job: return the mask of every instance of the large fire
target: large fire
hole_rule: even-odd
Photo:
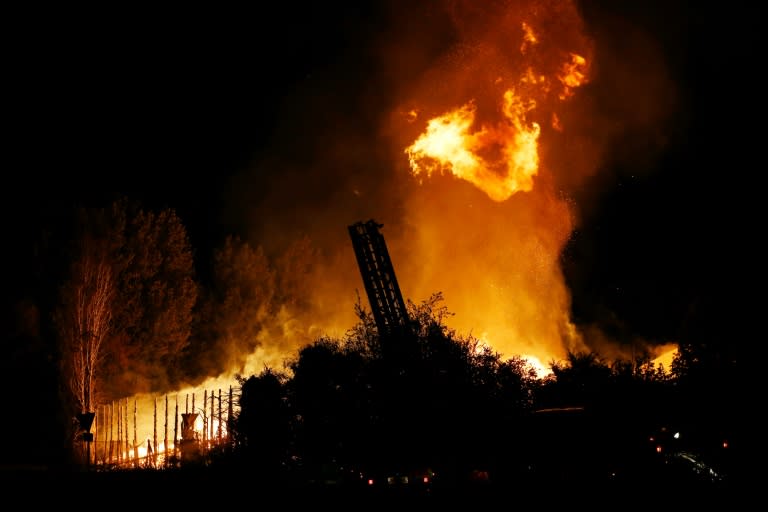
[[[440,291],[452,316],[445,318],[450,328],[484,341],[503,356],[525,356],[543,376],[549,371],[549,363],[564,358],[568,350],[585,349],[583,335],[571,319],[571,299],[561,266],[561,255],[576,226],[578,217],[568,189],[595,171],[601,141],[590,141],[589,106],[580,102],[593,65],[593,42],[586,34],[577,7],[569,1],[523,0],[516,2],[495,2],[481,8],[470,8],[472,16],[462,16],[460,1],[454,20],[459,43],[420,75],[402,77],[410,85],[403,89],[395,114],[385,118],[394,125],[382,130],[391,134],[397,168],[396,198],[366,196],[353,177],[347,176],[329,201],[307,207],[304,224],[318,239],[328,238],[325,257],[312,260],[312,272],[301,278],[303,310],[286,307],[258,341],[280,353],[271,366],[280,369],[279,359],[295,356],[296,350],[323,335],[339,337],[357,321],[354,313],[355,291],[363,288],[345,228],[351,222],[373,218],[384,223],[383,231],[404,297],[418,302]],[[303,197],[292,173],[271,184],[277,198],[258,206],[272,218],[281,206],[301,204]],[[342,166],[357,153],[376,154],[375,150],[354,152],[344,141],[332,145],[330,163],[318,163],[312,186],[332,177],[330,167]],[[238,364],[240,374],[258,373],[263,366]],[[263,238],[288,232],[279,224]],[[348,205],[340,194],[347,190],[357,203]],[[376,208],[377,200],[396,207]],[[287,224],[300,215],[293,210]],[[488,12],[479,17],[473,16],[487,7]],[[307,202],[318,199],[312,191]]]
[[[436,96],[432,85],[424,84],[425,94],[417,93],[405,122],[422,130],[404,149],[411,171],[421,186],[412,192],[406,207],[410,231],[393,251],[404,286],[417,296],[426,296],[430,289],[442,289],[448,306],[454,313],[451,326],[484,339],[503,355],[526,355],[540,363],[542,374],[550,362],[564,357],[566,350],[583,348],[581,336],[570,320],[570,299],[558,258],[574,228],[574,214],[566,193],[557,187],[555,175],[576,171],[578,165],[562,160],[568,156],[556,145],[568,137],[569,104],[577,97],[579,88],[589,81],[592,48],[574,6],[568,3],[526,2],[505,11],[476,34],[466,28],[471,37],[461,59],[444,64],[428,79],[443,82],[444,96]],[[465,187],[465,181],[484,193],[484,197]],[[427,113],[422,120],[413,113]]]

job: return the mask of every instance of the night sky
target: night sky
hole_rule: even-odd
[[[119,10],[113,6],[97,12],[58,11],[5,13],[3,108],[5,129],[3,208],[7,257],[21,269],[30,251],[25,244],[62,208],[78,203],[101,205],[120,195],[141,199],[152,207],[173,206],[188,226],[193,245],[203,256],[228,233],[244,227],[238,214],[249,201],[258,201],[271,194],[268,187],[241,190],[242,180],[257,162],[288,158],[298,167],[328,141],[329,130],[359,131],[366,140],[374,138],[373,103],[379,100],[382,112],[393,99],[386,88],[392,79],[377,72],[372,53],[379,41],[412,36],[427,27],[434,29],[423,54],[413,58],[413,70],[452,39],[438,2],[375,2],[368,3],[324,2],[303,6],[291,3],[237,10]],[[642,33],[659,49],[677,95],[663,132],[664,144],[648,152],[648,158],[622,159],[620,144],[633,144],[631,133],[609,150],[601,168],[576,194],[583,218],[563,256],[563,266],[572,294],[575,320],[629,323],[643,336],[660,339],[677,337],[687,315],[695,311],[705,327],[728,333],[740,304],[733,293],[749,268],[742,262],[752,217],[743,210],[752,181],[763,165],[751,163],[761,143],[751,125],[753,105],[758,105],[757,19],[748,3],[620,2],[589,1],[584,4],[585,23],[598,45],[621,47],[627,26]],[[11,301],[24,287],[24,274],[11,270]],[[297,201],[311,200],[312,189],[297,193]],[[344,104],[343,122],[330,121]],[[305,176],[308,189],[317,186],[317,177]],[[410,4],[418,4],[412,17],[405,14]]]

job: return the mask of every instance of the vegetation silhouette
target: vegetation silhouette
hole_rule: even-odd
[[[608,361],[591,352],[574,352],[551,364],[552,374],[541,379],[522,356],[503,357],[471,336],[462,335],[446,326],[451,314],[439,292],[420,303],[407,302],[410,327],[393,339],[381,339],[371,313],[356,301],[357,322],[339,339],[323,337],[300,349],[282,372],[269,368],[239,380],[239,411],[228,426],[232,443],[216,447],[201,464],[180,469],[185,474],[252,475],[257,482],[339,489],[407,489],[426,494],[457,488],[534,488],[539,484],[574,488],[598,484],[625,488],[633,485],[726,487],[737,478],[736,456],[742,445],[735,429],[738,408],[736,346],[717,324],[717,305],[700,302],[687,319],[670,372],[653,364],[648,354],[639,354],[635,361]],[[74,224],[65,215],[41,236],[36,255],[26,263],[34,268],[23,298],[13,303],[14,331],[5,335],[12,358],[3,361],[3,374],[12,385],[36,378],[24,395],[12,396],[9,410],[40,420],[31,422],[29,436],[40,442],[12,445],[5,450],[5,459],[44,468],[82,469],[71,458],[75,412],[84,412],[94,395],[140,391],[134,386],[145,380],[155,387],[199,378],[208,368],[189,368],[189,361],[204,361],[220,369],[238,353],[246,353],[260,343],[253,335],[288,302],[301,310],[300,284],[310,260],[309,240],[300,240],[275,263],[259,248],[232,237],[214,255],[210,287],[195,281],[191,247],[182,223],[172,210],[153,212],[123,201],[103,210],[81,210]],[[114,312],[92,377],[71,367],[73,348],[89,344],[94,338],[72,336],[77,303],[71,294],[78,286],[87,287],[86,262],[109,262],[114,272]],[[140,363],[149,352],[169,374],[154,374]],[[128,368],[136,379],[130,386],[111,378]],[[154,289],[153,309],[142,298]],[[245,340],[227,350],[229,339]],[[89,377],[100,385],[86,391]],[[158,470],[170,477],[178,471]]]
[[[685,424],[677,414],[687,395],[678,391],[679,374],[665,372],[644,355],[636,361],[605,361],[593,352],[571,352],[563,362],[552,362],[552,374],[539,380],[533,367],[520,357],[503,358],[471,336],[462,336],[447,327],[444,321],[450,314],[439,292],[419,304],[407,301],[413,332],[407,340],[380,340],[371,314],[357,302],[358,323],[341,339],[321,338],[301,349],[287,365],[290,375],[268,369],[243,381],[239,416],[233,426],[236,440],[235,452],[242,451],[237,462],[289,484],[349,489],[407,489],[408,494],[452,493],[460,490],[539,489],[553,486],[573,491],[599,485],[604,490],[626,491],[643,484],[658,488],[707,490],[724,488],[732,468],[710,450],[716,441],[723,453],[722,439],[706,435],[697,440],[693,433],[707,428],[686,423],[682,437],[672,435]],[[386,350],[382,343],[400,343],[398,351]]]

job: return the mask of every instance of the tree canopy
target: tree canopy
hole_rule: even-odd
[[[81,409],[91,410],[97,393],[106,400],[162,388],[173,376],[176,360],[190,339],[193,309],[198,294],[192,249],[183,223],[173,210],[149,211],[122,198],[106,208],[79,208],[74,235],[69,245],[70,266],[66,279],[60,288],[60,301],[54,312],[64,373],[73,384]]]

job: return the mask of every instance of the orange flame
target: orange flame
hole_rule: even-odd
[[[521,53],[526,53],[529,47],[538,43],[538,40],[530,25],[525,22],[522,23],[523,37],[523,42],[520,48]]]
[[[541,131],[539,123],[528,118],[537,109],[537,98],[545,98],[550,89],[550,80],[544,75],[536,72],[528,66],[519,78],[521,93],[512,87],[503,92],[500,108],[501,119],[493,125],[483,125],[474,130],[477,108],[473,100],[458,108],[428,121],[426,130],[406,149],[412,173],[417,176],[424,174],[430,176],[436,172],[448,172],[475,185],[495,201],[505,201],[518,191],[530,191],[533,187],[533,178],[539,171],[538,139]],[[561,73],[557,76],[565,88],[559,95],[559,99],[566,99],[574,94],[574,89],[587,82],[587,60],[583,57],[571,51],[569,60],[560,66]],[[525,53],[527,46],[538,42],[530,25],[523,21],[523,45],[520,52]],[[557,130],[563,129],[553,112],[553,123]]]
[[[502,113],[509,123],[501,123],[493,127],[484,126],[474,133],[470,131],[475,120],[475,105],[469,103],[453,111],[429,121],[427,131],[406,149],[414,174],[426,173],[429,177],[435,171],[448,170],[458,177],[469,181],[488,194],[493,200],[503,201],[519,190],[529,190],[533,187],[532,177],[537,173],[538,165],[537,141],[540,131],[538,123],[527,123],[525,113],[536,106],[533,102],[526,103],[510,89],[505,92]],[[498,146],[498,158],[494,160],[482,157],[482,151]]]
[[[560,100],[565,100],[574,94],[573,90],[587,82],[587,76],[588,68],[586,58],[572,52],[570,61],[563,64],[561,69],[561,73],[558,78],[564,86],[564,90],[559,96]]]
[[[421,186],[406,201],[408,236],[391,244],[406,295],[424,297],[436,289],[443,290],[447,307],[455,313],[450,322],[452,328],[492,342],[494,350],[506,355],[526,354],[543,376],[548,372],[545,363],[564,356],[566,350],[583,348],[583,337],[570,318],[570,297],[560,265],[560,255],[574,228],[574,213],[556,178],[563,173],[581,172],[591,163],[567,159],[579,145],[569,138],[569,129],[577,120],[573,115],[586,105],[573,103],[578,89],[588,82],[591,42],[584,34],[577,8],[570,2],[525,2],[520,8],[489,12],[482,25],[464,25],[470,41],[428,75],[405,111],[417,107],[424,121],[409,122],[415,129],[402,142],[410,173]],[[485,202],[460,182],[467,182],[490,199]]]

